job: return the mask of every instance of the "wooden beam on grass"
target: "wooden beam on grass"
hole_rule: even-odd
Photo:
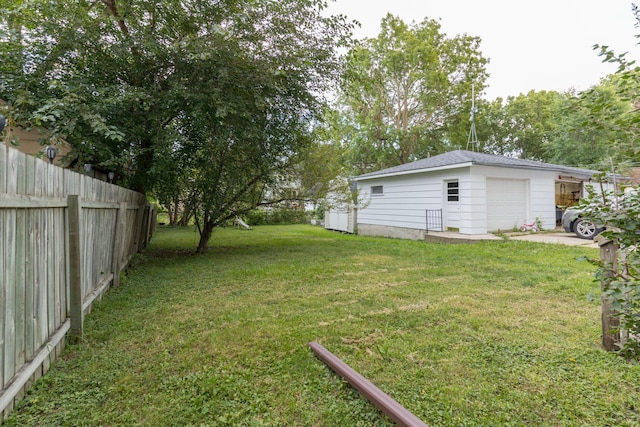
[[[356,390],[380,409],[401,427],[429,427],[425,423],[373,384],[342,361],[317,342],[310,342],[309,346],[317,357],[330,367],[333,371],[337,373],[347,380]]]

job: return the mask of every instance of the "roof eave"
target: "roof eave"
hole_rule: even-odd
[[[353,179],[356,181],[362,181],[381,178],[393,177],[425,172],[435,172],[437,171],[455,169],[469,167],[473,165],[473,162],[467,162],[463,163],[460,163],[449,165],[434,167],[415,169],[381,174],[370,176],[365,175],[361,176],[357,176]]]
[[[499,165],[481,162],[469,161],[470,162],[458,163],[444,166],[424,168],[380,174],[368,176],[367,175],[354,177],[354,180],[359,181],[363,181],[375,179],[393,177],[428,172],[435,172],[445,170],[457,169],[469,167],[474,165],[478,166],[482,166],[502,168],[523,169],[580,175],[590,178],[599,171],[582,170],[578,168],[564,168],[560,167],[556,168],[550,167],[543,167],[520,165]]]

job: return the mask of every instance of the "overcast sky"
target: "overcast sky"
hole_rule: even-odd
[[[378,35],[382,18],[388,13],[398,16],[408,24],[414,21],[419,22],[426,18],[439,20],[442,31],[450,37],[464,33],[482,38],[481,51],[490,61],[487,68],[490,75],[485,93],[486,98],[514,96],[534,90],[548,90],[565,91],[571,88],[583,90],[598,83],[601,78],[615,71],[616,66],[604,63],[591,46],[595,44],[610,45],[617,53],[629,52],[630,58],[638,58],[640,53],[634,35],[640,31],[636,28],[630,0],[540,0],[534,1],[496,0],[338,0],[329,5],[330,14],[342,14],[361,23],[354,33],[355,38],[374,37]]]

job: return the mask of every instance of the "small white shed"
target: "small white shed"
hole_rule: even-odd
[[[575,201],[583,194],[584,184],[590,182],[596,171],[488,154],[459,150],[355,177],[361,197],[366,201],[357,216],[358,234],[421,239],[430,231],[443,231],[448,230],[470,235],[499,231],[507,231],[538,219],[546,230],[555,228],[562,202],[567,194]]]
[[[327,210],[325,213],[325,229],[350,233],[354,233],[356,229],[356,224],[357,210],[351,206],[346,209],[339,209],[335,208]]]

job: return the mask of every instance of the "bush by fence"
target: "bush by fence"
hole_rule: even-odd
[[[82,336],[84,314],[91,308],[91,303],[111,286],[119,283],[120,274],[132,256],[146,245],[154,230],[155,207],[148,204],[144,195],[54,166],[0,143],[0,421],[9,413],[31,383],[46,373],[51,363],[63,348],[65,336]]]
[[[308,222],[308,213],[303,209],[297,209],[282,207],[267,210],[265,209],[256,209],[248,213],[246,217],[246,222],[250,225],[254,226],[261,225],[273,225],[296,224],[300,224]]]

